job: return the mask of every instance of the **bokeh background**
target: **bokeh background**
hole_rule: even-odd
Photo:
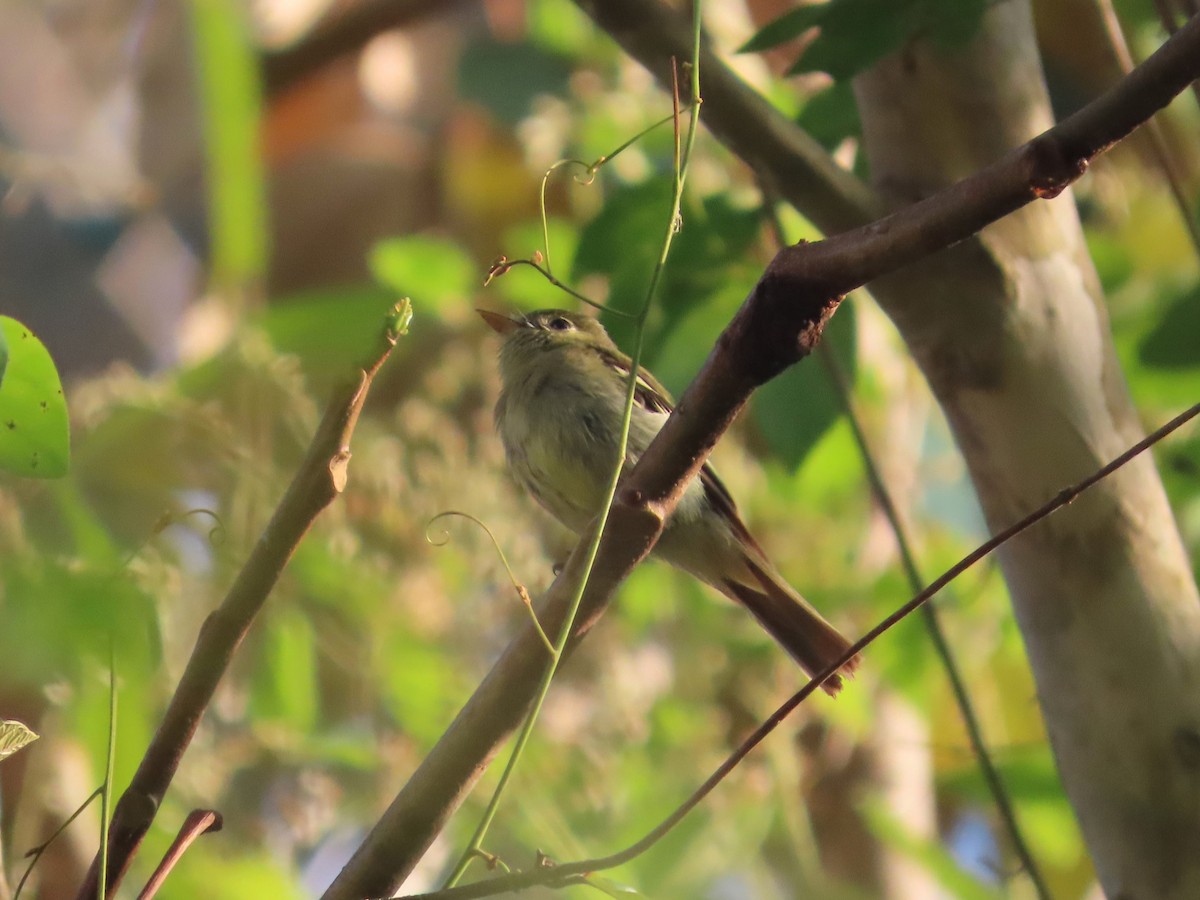
[[[25,868],[20,855],[50,834],[102,780],[108,729],[108,641],[115,634],[119,697],[115,786],[127,785],[206,615],[221,598],[286,486],[332,386],[366,350],[393,300],[410,295],[416,317],[375,390],[355,441],[349,488],[303,543],[219,692],[129,879],[139,885],[192,807],[219,808],[226,828],[198,842],[166,884],[163,897],[305,897],[320,893],[459,708],[525,613],[489,539],[477,526],[435,514],[462,509],[489,525],[521,582],[537,595],[573,542],[509,482],[492,425],[496,341],[472,311],[575,305],[528,267],[483,284],[492,261],[541,254],[558,276],[595,300],[628,309],[642,299],[670,210],[671,126],[649,130],[590,179],[563,168],[545,186],[547,257],[539,206],[544,172],[560,158],[596,161],[671,113],[671,100],[568,0],[191,0],[6,0],[0,7],[0,313],[18,318],[46,343],[62,375],[73,424],[71,474],[54,482],[0,478],[0,717],[27,722],[43,739],[0,765],[0,845],[10,886]],[[910,619],[880,640],[841,699],[813,698],[655,850],[611,875],[655,898],[1032,897],[1001,830],[922,619]],[[755,724],[800,684],[796,668],[744,614],[690,580],[652,561],[634,573],[613,608],[564,669],[486,848],[514,866],[597,855],[634,841],[684,798]],[[790,580],[849,634],[860,634],[909,597],[892,531],[871,496],[842,401],[815,358],[763,389],[715,457],[745,516]],[[1137,137],[1098,162],[1076,190],[1131,389],[1148,424],[1200,395],[1198,259],[1149,144]],[[1058,898],[1096,897],[1092,871],[1054,769],[1001,576],[984,562],[944,593],[936,604],[1025,834]],[[938,409],[887,321],[863,293],[839,311],[827,339],[853,385],[853,405],[930,578],[984,537],[983,523]],[[776,247],[752,173],[703,133],[696,149],[678,242],[647,326],[647,363],[673,392],[681,392]],[[780,0],[723,0],[705,9],[711,37],[741,75],[861,172],[850,92],[819,75],[786,76],[797,48],[738,54],[741,45],[788,6]],[[1075,110],[1120,75],[1092,0],[1043,0],[1036,5],[1048,79],[1059,112]],[[25,889],[28,897],[71,896],[96,848],[99,818],[89,809],[52,848]],[[1193,560],[1200,551],[1200,438],[1182,436],[1156,453]],[[1187,95],[1163,119],[1165,139],[1193,206],[1200,176],[1200,114]],[[471,830],[495,778],[488,775],[405,888],[435,887]],[[1117,5],[1136,54],[1149,53],[1164,37],[1152,3],[1128,0]],[[799,213],[779,210],[788,240],[819,237]]]

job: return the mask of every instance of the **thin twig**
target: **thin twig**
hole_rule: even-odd
[[[590,163],[577,159],[562,159],[551,165],[543,175],[539,195],[539,204],[543,236],[543,247],[545,263],[544,275],[554,283],[558,282],[552,275],[552,268],[546,198],[547,185],[551,175],[561,168],[571,165],[583,168],[585,177],[581,179],[576,175],[576,182],[587,186],[592,184],[599,169],[614,159],[655,129],[670,122],[676,121],[676,113],[673,112],[643,129],[613,150]],[[584,299],[589,305],[600,306],[591,301]],[[580,296],[571,292],[575,297]]]
[[[511,269],[517,266],[527,266],[536,270],[552,285],[563,291],[579,301],[598,310],[606,309],[605,305],[592,300],[560,280],[554,275],[535,258],[510,259],[505,256],[501,256],[493,262],[486,274],[484,286],[488,286],[493,279],[507,274]]]
[[[1050,896],[1044,877],[1023,835],[1007,790],[993,761],[979,721],[956,658],[944,633],[936,607],[928,603],[921,610],[928,634],[947,677],[974,755],[1015,853],[1029,876],[1040,900],[1049,900]],[[870,487],[894,535],[904,571],[913,592],[920,592],[927,583],[920,573],[907,531],[877,463],[854,405],[850,385],[836,352],[830,344],[823,342],[818,345],[818,355],[838,396],[860,455]],[[778,246],[788,243],[777,212],[773,192],[764,186],[764,194],[769,200],[763,207]]]
[[[172,843],[162,858],[147,883],[138,896],[138,900],[150,900],[155,896],[167,877],[194,841],[203,834],[220,831],[223,826],[223,820],[220,814],[214,810],[200,809],[189,813]]]
[[[698,129],[700,98],[698,86],[698,67],[701,0],[695,0],[695,51],[693,57],[693,90],[686,143],[681,147],[680,140],[678,90],[674,92],[673,118],[676,138],[674,159],[675,177],[671,211],[657,263],[651,274],[642,307],[635,321],[634,343],[624,405],[622,426],[615,458],[600,513],[592,527],[581,576],[574,590],[554,647],[554,654],[542,677],[529,712],[518,734],[512,751],[491,798],[471,838],[447,880],[445,887],[453,887],[462,876],[477,853],[498,809],[499,804],[527,744],[573,631],[609,519],[624,468],[638,382],[645,323],[662,277],[678,225],[687,170]]]
[[[922,605],[921,612],[929,635],[946,675],[975,757],[1014,851],[1032,882],[1039,900],[1050,900],[1051,896],[1043,875],[1022,832],[1010,797],[991,755],[978,717],[956,658],[944,631],[935,604]],[[906,576],[913,591],[920,592],[927,583],[920,573],[912,547],[898,510],[884,480],[855,409],[847,379],[836,353],[829,344],[823,342],[818,349],[821,360],[840,399],[861,457],[870,487],[893,533]]]
[[[433,539],[430,530],[434,523],[443,518],[453,516],[460,517],[475,524],[487,535],[503,566],[515,591],[531,617],[532,622],[552,658],[557,654],[555,646],[544,630],[532,606],[532,602],[527,589],[524,584],[519,581],[494,533],[481,519],[467,512],[456,510],[449,510],[435,515],[426,525],[426,540],[433,546],[445,546],[449,540],[449,533],[443,529],[441,541]]]
[[[99,877],[97,883],[97,900],[104,900],[108,882],[107,871],[110,825],[109,819],[112,807],[117,721],[117,704],[115,646],[115,635],[110,632],[109,637],[109,711],[106,756],[105,777],[101,795],[101,809],[99,861]]]
[[[13,895],[13,900],[19,900],[20,895],[23,888],[40,858],[52,844],[75,820],[95,800],[102,795],[105,786],[101,785],[95,789],[83,803],[73,811],[71,815],[63,822],[55,830],[43,843],[31,849],[25,853],[25,857],[30,859],[29,865],[21,878]]]
[[[315,434],[304,461],[221,605],[204,622],[183,675],[131,783],[116,805],[110,828],[106,893],[111,894],[120,881],[155,816],[217,686],[290,557],[317,516],[343,491],[347,479],[350,440],[371,384],[407,324],[408,301],[400,301],[386,317],[379,341],[355,374],[336,391]],[[101,864],[98,855],[77,895],[80,900],[91,900],[98,894]]]
[[[613,515],[620,523],[606,534],[573,640],[580,640],[604,613],[618,585],[650,551],[680,496],[754,389],[811,351],[842,293],[969,236],[979,228],[1067,183],[1066,174],[1082,172],[1091,158],[1119,140],[1200,75],[1200,23],[1181,30],[1117,86],[1057,126],[971,177],[850,237],[792,249],[790,261],[772,262],[649,448],[623,484]],[[544,668],[537,635],[530,628],[517,633],[325,894],[327,900],[352,900],[389,893],[425,853],[499,749],[519,725]],[[575,548],[562,575],[545,594],[537,612],[548,628],[561,620],[586,551],[586,538]],[[677,18],[651,0],[622,0],[623,26],[642,27],[638,15],[647,10],[669,30]],[[876,242],[887,228],[898,245],[889,250]],[[813,261],[818,278],[798,262]],[[711,101],[711,83],[706,81],[706,105]]]
[[[837,660],[815,676],[802,688],[786,701],[731,753],[704,783],[667,817],[641,839],[616,853],[529,872],[520,872],[446,890],[403,896],[396,900],[464,900],[523,890],[537,885],[560,886],[569,879],[622,865],[649,850],[715,789],[733,769],[825,681],[892,627],[925,604],[948,584],[1001,546],[1043,520],[1056,511],[1200,414],[1199,402],[1081,481],[1061,491],[1044,505],[980,545],[857,641]]]

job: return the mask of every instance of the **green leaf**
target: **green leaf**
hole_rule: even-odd
[[[646,267],[644,275],[648,278],[666,232],[667,218],[671,208],[672,182],[668,175],[656,175],[636,184],[621,185],[610,191],[600,212],[583,228],[572,270],[574,279],[590,274],[608,274],[635,266]]]
[[[813,27],[821,30],[788,74],[824,71],[840,82],[850,78],[901,47],[907,40],[917,37],[929,37],[944,47],[960,45],[974,35],[991,0],[831,0],[827,3],[799,7],[766,25],[741,51],[760,51],[794,40]]]
[[[192,0],[191,17],[196,62],[199,73],[199,91],[205,124],[205,139],[213,274],[218,283],[224,282],[242,285],[261,280],[265,275],[267,256],[266,196],[261,155],[259,57],[250,36],[248,16],[243,4],[230,0]]]
[[[420,305],[441,308],[448,301],[458,301],[470,295],[475,281],[481,281],[472,260],[459,245],[448,240],[421,235],[413,235],[386,239],[375,244],[369,252],[368,263],[373,276],[383,285],[403,296],[411,297]]]
[[[798,7],[789,11],[763,27],[753,38],[740,48],[738,52],[757,52],[769,49],[797,38],[809,29],[820,25],[836,1],[832,3],[816,4]]]
[[[771,452],[795,472],[823,435],[843,414],[842,405],[817,354],[813,354],[766,384],[755,393],[752,402],[754,419]],[[856,331],[853,302],[844,302],[827,327],[822,340],[830,343],[848,377],[853,378],[856,356]]]
[[[1200,286],[1195,286],[1171,302],[1157,324],[1140,343],[1138,350],[1138,359],[1146,366],[1170,369],[1190,367],[1200,364]]]
[[[527,266],[516,266],[489,284],[488,292],[496,292],[514,307],[527,310],[557,307],[570,307],[576,302],[569,294],[547,280],[542,274]],[[555,277],[568,280],[580,238],[574,222],[549,216],[546,230],[549,236],[550,254],[543,264],[548,265]],[[543,229],[540,219],[530,219],[508,229],[504,235],[502,245],[510,258],[528,258],[541,251],[544,245]],[[571,174],[559,174],[560,178],[570,178]]]
[[[807,100],[798,118],[798,124],[825,148],[832,151],[848,137],[861,135],[861,122],[850,81],[840,81],[814,95]]]
[[[658,354],[685,320],[705,308],[714,297],[738,281],[739,272],[750,272],[745,256],[759,233],[760,211],[738,207],[726,194],[716,194],[698,204],[686,198],[681,213],[681,229],[674,242],[646,328],[646,360],[657,364]],[[591,274],[604,274],[609,280],[608,309],[635,312],[643,303],[668,224],[672,186],[670,176],[658,175],[637,184],[619,187],[607,198],[604,208],[582,231],[572,274],[575,280]],[[629,317],[607,312],[601,319],[616,343],[629,350],[634,325]],[[747,275],[747,287],[754,281]],[[700,349],[701,360],[707,347]]]
[[[944,48],[956,47],[971,39],[981,27],[983,16],[989,5],[995,0],[924,0],[924,17],[929,26],[930,37]]]
[[[820,32],[788,74],[825,71],[840,83],[900,48],[908,39],[927,36],[943,47],[958,46],[973,37],[991,0],[831,0],[793,9],[767,25],[741,48],[741,52],[762,51],[794,40],[813,27],[820,27]]]
[[[920,9],[916,0],[831,0],[820,23],[821,32],[787,74],[823,71],[838,81],[852,77],[898,49],[911,37],[919,20]]]
[[[67,408],[56,366],[42,342],[20,323],[6,316],[0,316],[0,329],[3,333],[7,349],[4,381],[0,388],[0,469],[27,477],[56,478],[65,475],[69,466],[69,425]]]
[[[523,6],[528,35],[535,44],[561,56],[572,57],[580,55],[589,44],[597,42],[597,31],[584,13],[572,4],[564,4],[555,0],[529,0]]]
[[[38,739],[39,735],[17,720],[0,720],[0,761],[12,755],[29,744]]]
[[[348,285],[309,291],[281,298],[267,307],[255,320],[264,330],[278,351],[299,356],[307,375],[320,379],[343,376],[348,365],[360,357],[366,348],[370,347],[379,331],[381,320],[396,303],[395,291],[372,285]]]
[[[412,303],[410,298],[404,297],[394,305],[385,318],[385,322],[389,336],[394,340],[401,336],[407,335],[414,315]]]
[[[1051,804],[1062,802],[1063,788],[1049,748],[1043,744],[1008,750],[993,762],[1013,801],[1024,805],[1032,803]],[[982,804],[990,802],[992,796],[988,785],[976,764],[971,761],[959,767],[938,773],[938,788],[969,801]]]

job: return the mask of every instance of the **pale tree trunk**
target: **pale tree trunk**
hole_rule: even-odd
[[[1151,457],[1144,456],[1001,552],[1001,562],[1031,662],[1054,753],[1106,894],[1126,900],[1200,898],[1200,599]],[[1006,526],[1136,442],[1142,432],[1113,352],[1103,300],[1070,196],[1031,205],[984,231],[980,242],[939,256],[878,286],[876,294],[897,324],[950,420],[991,529]],[[982,33],[964,47],[948,53],[917,43],[858,79],[856,86],[870,168],[877,188],[897,203],[909,202],[970,173],[1050,125],[1050,114],[1027,4],[1011,0],[990,6]],[[924,284],[924,296],[912,296],[912,279]]]

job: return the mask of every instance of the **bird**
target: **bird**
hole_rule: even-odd
[[[479,308],[480,317],[503,338],[498,358],[502,387],[493,418],[514,480],[559,522],[581,535],[600,512],[616,458],[632,361],[615,344],[597,318],[554,308],[513,316]],[[852,645],[780,575],[740,518],[733,497],[707,462],[685,490],[652,553],[745,607],[810,677],[819,673],[843,657]],[[649,372],[639,366],[622,477],[626,477],[673,411],[671,396]],[[842,674],[852,675],[860,662],[856,655],[821,685],[833,696],[842,688]]]

